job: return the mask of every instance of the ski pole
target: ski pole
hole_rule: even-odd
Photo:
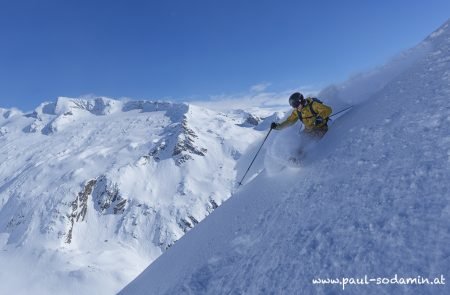
[[[353,107],[354,106],[350,106],[346,108],[334,114],[333,114],[330,116],[328,117],[332,117],[349,109]]]
[[[272,128],[270,128],[270,129],[263,141],[256,154],[250,164],[247,170],[239,183],[239,186],[242,185],[242,182],[249,171],[252,165],[259,153],[262,147],[266,141],[268,137],[272,130]]]

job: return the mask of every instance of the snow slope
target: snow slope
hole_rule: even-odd
[[[252,181],[237,191],[232,197],[150,266],[119,294],[336,294],[342,292],[343,284],[312,284],[312,279],[361,278],[368,277],[368,285],[346,285],[345,294],[450,294],[449,283],[442,285],[377,284],[377,279],[404,278],[449,278],[450,270],[450,20],[415,48],[400,57],[405,63],[395,61],[370,73],[352,79],[343,85],[335,86],[326,90],[330,99],[346,100],[344,95],[351,93],[351,89],[361,90],[367,85],[378,85],[358,94],[358,105],[344,115],[335,120],[330,131],[308,155],[300,168],[278,165],[272,156],[282,142],[291,142],[290,138],[299,135],[293,128],[272,135],[264,160],[265,170]]]
[[[231,195],[236,181],[237,163],[251,145],[264,135],[257,127],[264,116],[272,115],[273,111],[265,110],[251,114],[243,111],[215,112],[202,107],[181,103],[141,101],[121,101],[105,98],[76,99],[60,97],[56,102],[43,103],[33,113],[25,114],[18,110],[0,109],[0,275],[2,294],[45,294],[111,294],[121,289],[149,264]]]

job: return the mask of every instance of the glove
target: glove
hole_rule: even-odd
[[[276,129],[278,126],[278,124],[274,122],[272,122],[270,128],[272,129]]]
[[[323,123],[324,121],[322,117],[318,116],[317,115],[315,122],[314,121],[314,126],[317,126]]]

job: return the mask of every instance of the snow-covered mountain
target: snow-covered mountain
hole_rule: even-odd
[[[105,98],[75,99],[60,97],[56,102],[42,103],[32,114],[13,109],[0,109],[0,277],[2,294],[47,294],[111,294],[121,289],[148,265],[182,236],[230,197],[235,186],[239,159],[245,156],[247,149],[264,135],[268,123],[262,120],[269,115],[276,116],[272,110],[263,110],[251,114],[244,111],[216,112],[202,107],[181,103],[141,101],[122,101]]]
[[[151,265],[119,294],[339,294],[345,286],[345,294],[449,294],[450,262],[450,32],[450,20],[416,47],[397,57],[394,61],[371,72],[354,77],[344,84],[328,88],[319,96],[325,100],[350,101],[356,105],[350,111],[336,119],[326,136],[308,152],[300,168],[286,165],[286,150],[294,151],[301,142],[294,127],[271,135],[262,165],[264,171],[248,183]],[[316,279],[322,279],[329,284],[312,283]],[[330,280],[340,279],[341,283],[332,284]],[[424,278],[435,284],[426,284]]]

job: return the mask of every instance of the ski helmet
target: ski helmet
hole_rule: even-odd
[[[303,106],[304,102],[304,98],[302,94],[298,92],[296,92],[292,94],[289,99],[289,103],[293,108],[297,108],[302,104]]]

